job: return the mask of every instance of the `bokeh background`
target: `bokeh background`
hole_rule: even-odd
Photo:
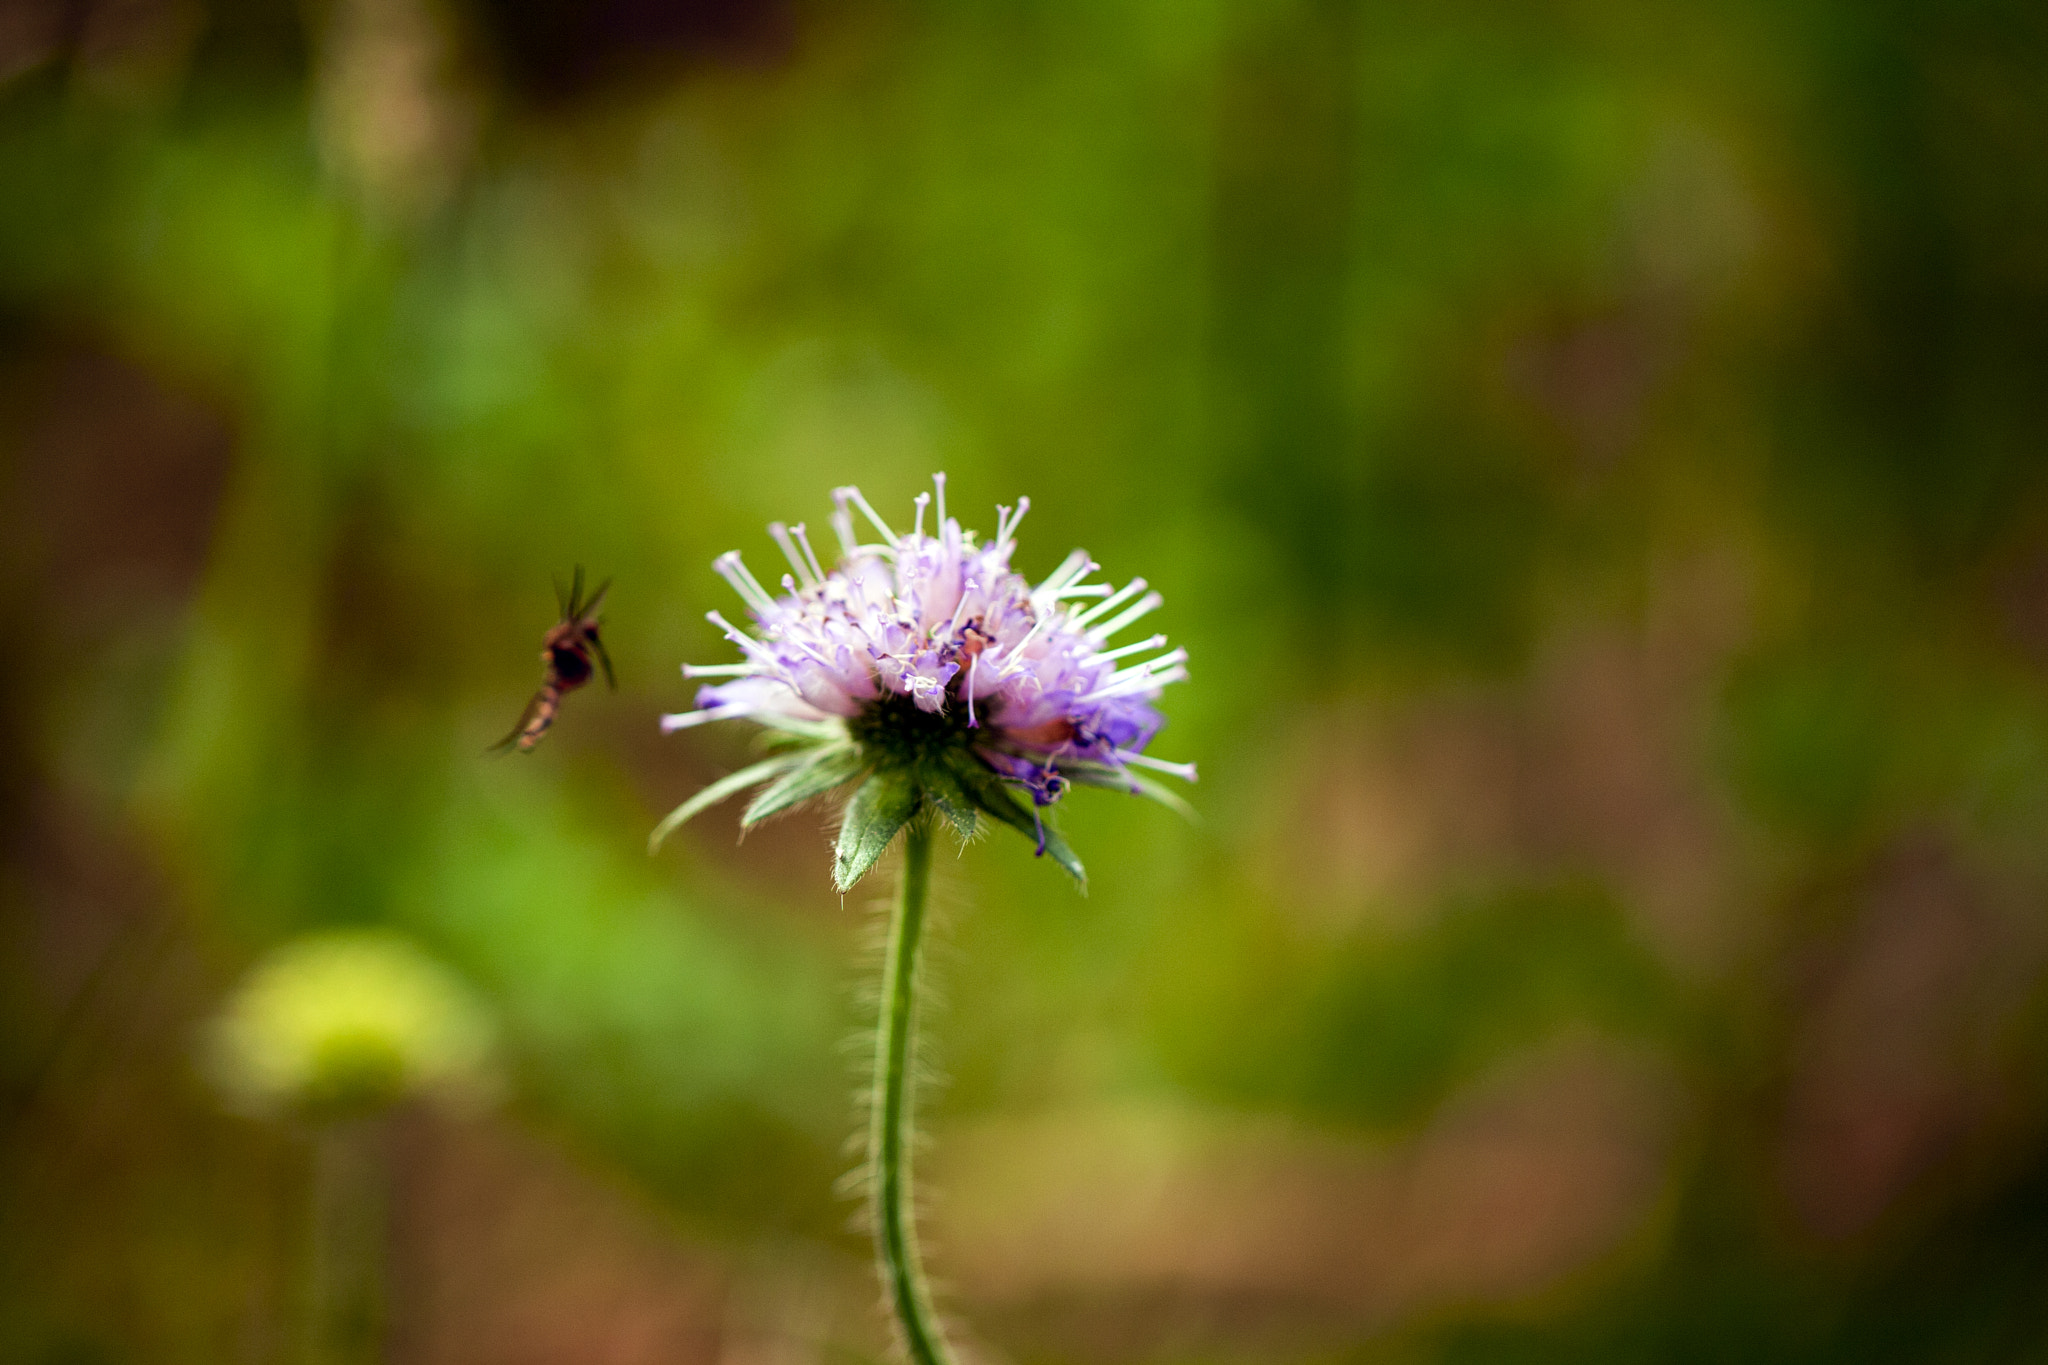
[[[736,608],[707,561],[732,546],[770,563],[769,519],[821,521],[842,481],[896,510],[939,468],[971,526],[1028,492],[1022,568],[1042,574],[1074,545],[1168,592],[1159,623],[1194,654],[1155,753],[1201,763],[1200,824],[1093,791],[1062,808],[1092,894],[1005,838],[948,859],[926,1177],[934,1268],[975,1359],[1041,1362],[2035,1361],[2048,1337],[2048,13],[2024,0],[1343,4],[1301,0],[919,3],[909,0],[5,0],[0,5],[0,699],[0,1358],[53,1364],[301,1359],[317,1164],[307,1126],[236,1113],[201,1064],[206,1023],[265,952],[337,926],[390,928],[468,985],[496,1022],[493,1099],[407,1105],[384,1124],[384,1356],[400,1362],[859,1362],[887,1343],[847,1197],[872,896],[830,893],[826,819],[804,812],[739,839],[728,808],[646,855],[660,813],[749,756],[744,735],[655,729],[689,698],[676,665],[725,657],[705,610]],[[485,757],[532,690],[556,572],[613,577],[606,624],[621,688],[579,692],[532,757]]]

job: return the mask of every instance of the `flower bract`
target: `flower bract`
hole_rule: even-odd
[[[685,676],[718,680],[700,688],[694,710],[663,718],[667,731],[728,719],[745,719],[775,732],[778,753],[701,791],[664,820],[653,842],[707,806],[750,788],[762,788],[742,818],[749,824],[854,781],[835,861],[835,879],[843,890],[870,868],[901,826],[927,809],[969,835],[983,816],[1021,830],[1079,880],[1083,869],[1044,814],[1075,784],[1121,789],[1185,810],[1184,803],[1151,775],[1158,771],[1193,781],[1194,766],[1157,760],[1144,752],[1163,724],[1154,704],[1167,684],[1186,678],[1185,650],[1167,648],[1161,634],[1120,644],[1116,638],[1160,606],[1161,597],[1139,578],[1118,589],[1092,580],[1100,567],[1078,549],[1035,586],[1010,567],[1029,499],[998,509],[996,532],[985,542],[947,513],[943,474],[935,494],[919,494],[909,531],[892,530],[853,486],[836,489],[831,523],[840,552],[829,569],[816,553],[805,526],[768,528],[790,567],[771,592],[733,551],[714,562],[749,609],[751,629],[709,614],[743,655],[738,663],[684,667]]]

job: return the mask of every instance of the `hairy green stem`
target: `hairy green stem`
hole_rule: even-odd
[[[935,1319],[917,1248],[912,1177],[912,1137],[915,1097],[916,978],[929,884],[933,836],[929,818],[921,815],[907,825],[902,881],[891,920],[885,962],[875,1067],[869,1150],[874,1233],[880,1273],[912,1365],[951,1365],[951,1356]]]

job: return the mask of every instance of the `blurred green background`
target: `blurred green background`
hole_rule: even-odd
[[[703,612],[737,608],[707,563],[858,482],[887,513],[943,468],[967,525],[1028,492],[1021,568],[1042,575],[1074,545],[1167,591],[1160,624],[1194,656],[1154,753],[1201,763],[1200,824],[1092,791],[1063,807],[1092,895],[1005,839],[946,860],[926,1223],[946,1301],[982,1361],[2038,1361],[2048,1331],[2048,12],[2017,0],[1383,5],[1205,0],[1016,4],[777,0],[5,0],[0,6],[0,553],[6,571],[0,760],[0,1359],[56,1363],[298,1360],[314,1179],[305,1130],[230,1112],[200,1064],[203,1029],[252,962],[306,932],[389,926],[466,982],[496,1019],[502,1075],[493,1104],[412,1104],[389,1120],[386,1357],[401,1362],[853,1362],[887,1343],[847,1197],[872,897],[831,894],[824,820],[802,812],[746,839],[724,810],[647,857],[653,821],[750,752],[742,734],[655,729],[690,697],[676,665],[727,656]],[[621,689],[578,692],[532,757],[485,757],[535,686],[553,573],[612,576],[606,620]]]

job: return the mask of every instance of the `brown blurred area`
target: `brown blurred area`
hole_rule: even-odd
[[[1580,1040],[1478,1082],[1407,1143],[1367,1145],[1283,1123],[1141,1108],[1053,1115],[947,1133],[934,1226],[957,1293],[976,1318],[1042,1356],[1106,1361],[1228,1348],[1283,1355],[1326,1350],[1412,1316],[1554,1292],[1643,1234],[1658,1210],[1679,1092],[1653,1061]]]
[[[410,1102],[354,1131],[381,1290],[373,1350],[396,1365],[848,1365],[891,1353],[851,1185],[870,902],[828,893],[829,812],[741,832],[719,812],[646,855],[662,811],[754,757],[742,736],[655,731],[690,695],[676,664],[725,657],[703,611],[733,609],[705,564],[857,479],[889,508],[943,464],[963,506],[1032,496],[1034,572],[1084,542],[1120,580],[1144,571],[1194,660],[1157,752],[1200,761],[1199,824],[1088,792],[1060,811],[1094,878],[1082,901],[1018,848],[978,842],[938,871],[945,917],[920,1173],[939,1295],[968,1362],[1967,1362],[2041,1359],[2048,1271],[2048,475],[2039,371],[2048,360],[2048,28],[2030,5],[1700,7],[1588,3],[1441,10],[1326,4],[828,5],[787,0],[0,0],[0,1024],[0,1358],[42,1365],[303,1359],[325,1129],[232,1111],[201,1054],[223,1002],[278,945],[366,925],[404,934],[484,1002],[501,1056],[484,1100]],[[620,687],[579,691],[532,757],[484,758],[534,686],[551,576],[603,578]]]
[[[1660,1215],[1683,1089],[1656,1059],[1584,1038],[1478,1079],[1409,1140],[1369,1144],[1274,1119],[1234,1119],[1181,1105],[1067,1111],[948,1127],[932,1171],[931,1235],[962,1321],[1028,1355],[1106,1361],[1221,1348],[1285,1354],[1325,1348],[1414,1316],[1554,1292],[1647,1235]],[[10,1032],[33,1058],[7,1105],[13,1257],[31,1254],[82,1310],[177,1320],[229,1359],[269,1360],[293,1348],[309,1154],[301,1135],[222,1115],[192,1066],[193,1037],[226,984],[230,951],[183,906],[147,828],[110,798],[132,753],[53,752],[29,738],[76,728],[39,722],[40,707],[75,704],[17,678],[12,716],[26,762],[9,766],[11,961],[31,973],[13,989]],[[389,1120],[389,1360],[436,1365],[828,1361],[849,1339],[882,1350],[866,1265],[849,1246],[708,1240],[532,1122],[447,1116],[422,1107]],[[1663,756],[1700,666],[1658,656],[1657,638],[1697,648],[1720,629],[1651,627],[1647,643],[1581,637],[1515,693],[1445,703],[1375,740],[1355,721],[1317,722],[1327,782],[1298,813],[1272,874],[1300,905],[1392,905],[1444,880],[1523,859],[1606,858],[1645,878],[1648,930],[1697,967],[1701,888],[1657,879],[1711,860],[1685,856],[1690,841],[1720,839]],[[231,466],[234,434],[214,407],[84,339],[27,335],[11,351],[6,394],[13,637],[68,658],[67,673],[104,686],[102,734],[141,733],[149,691],[122,691],[128,672],[160,667],[171,623],[190,610]],[[1966,1117],[1936,1055],[1870,1061],[1873,1011],[1901,1038],[1937,1044],[1993,945],[1927,854],[1878,886],[1874,924],[1817,993],[1808,1081],[1796,1082],[1784,1167],[1791,1199],[1821,1230],[1854,1231],[1894,1194],[1916,1152],[1953,1135]],[[767,829],[738,872],[780,877],[818,838],[794,826]],[[336,626],[378,647],[379,593],[341,600]],[[190,1283],[196,1256],[215,1280]]]

